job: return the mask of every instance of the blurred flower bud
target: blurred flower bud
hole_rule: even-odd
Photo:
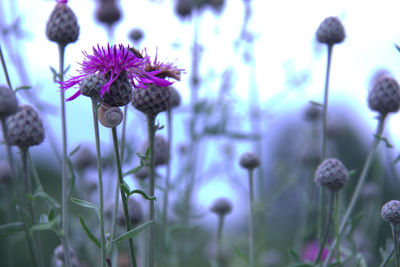
[[[320,185],[325,187],[333,192],[340,191],[349,180],[348,172],[346,168],[340,160],[334,158],[330,158],[323,161],[318,167],[315,174],[315,182]]]
[[[18,108],[18,102],[16,97],[12,90],[6,86],[2,85],[0,85],[0,119],[5,118],[10,115],[16,113],[16,112]]]
[[[254,169],[260,165],[260,161],[258,156],[254,153],[249,152],[242,154],[239,161],[240,166],[244,168],[249,170],[253,170]]]

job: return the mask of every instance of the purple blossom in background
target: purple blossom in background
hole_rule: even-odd
[[[55,2],[62,4],[67,4],[68,0],[58,0]]]
[[[145,70],[148,71],[160,71],[157,75],[158,77],[163,78],[169,77],[174,79],[178,81],[180,80],[180,76],[184,69],[180,69],[172,63],[161,62],[157,60],[157,51],[155,57],[153,61],[151,59],[150,55],[147,54],[146,50],[145,53],[144,59],[146,63]]]
[[[77,71],[82,74],[72,77],[65,82],[61,82],[61,86],[63,90],[67,89],[80,84],[88,75],[97,73],[99,74],[108,81],[102,88],[99,93],[102,98],[110,89],[110,87],[123,71],[126,73],[127,77],[135,88],[146,88],[146,84],[154,84],[161,87],[165,87],[171,85],[172,83],[162,78],[155,76],[162,71],[156,70],[146,70],[145,68],[147,64],[146,60],[128,46],[126,48],[123,44],[115,45],[108,45],[107,48],[101,47],[97,44],[97,48],[93,46],[93,54],[90,55],[83,51],[85,58],[81,64],[81,69]],[[75,94],[68,98],[67,101],[73,100],[79,96],[82,93],[78,90]]]
[[[316,259],[318,255],[319,249],[318,243],[317,241],[313,241],[311,242],[306,244],[301,254],[301,258],[304,262],[308,261],[310,262],[314,262]],[[322,261],[324,261],[325,260],[327,256],[329,251],[328,250],[325,246],[324,248],[321,257]]]

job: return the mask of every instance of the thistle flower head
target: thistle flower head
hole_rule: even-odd
[[[172,83],[162,78],[155,76],[161,72],[160,70],[147,71],[145,68],[147,64],[145,59],[139,56],[131,50],[129,46],[125,47],[123,44],[115,45],[109,45],[105,48],[97,44],[97,47],[93,47],[93,54],[88,54],[87,52],[83,52],[85,58],[81,64],[80,62],[81,67],[78,71],[80,74],[71,78],[65,82],[61,82],[62,88],[64,90],[80,84],[88,75],[95,74],[100,74],[107,81],[101,89],[99,93],[101,98],[110,91],[110,87],[114,83],[121,73],[126,73],[128,79],[135,88],[146,88],[146,84],[154,84],[161,87],[165,87],[171,85]],[[67,101],[73,100],[79,96],[82,93],[78,90],[75,94],[68,98]]]
[[[146,71],[151,72],[155,71],[159,72],[156,76],[165,79],[163,78],[169,77],[174,79],[178,81],[180,81],[180,77],[181,73],[185,70],[179,68],[172,63],[168,62],[169,63],[165,62],[158,61],[157,53],[156,51],[156,56],[155,56],[153,61],[152,62],[151,57],[147,54],[147,51],[145,51],[144,59],[146,64],[145,65],[145,69]]]
[[[381,214],[381,215],[384,221],[394,224],[396,224],[400,223],[400,201],[396,200],[392,200],[388,202],[382,207]]]

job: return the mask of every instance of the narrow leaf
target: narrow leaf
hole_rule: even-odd
[[[16,92],[20,90],[28,90],[32,88],[32,86],[21,86],[16,88],[15,87],[14,92]]]
[[[49,204],[55,208],[60,208],[60,204],[53,198],[45,192],[43,191],[41,186],[39,186],[33,196],[29,195],[28,194],[28,198],[32,200],[37,200],[35,199],[41,198],[47,200]]]
[[[72,157],[78,150],[79,152],[80,146],[80,145],[79,145],[69,153],[69,157]]]
[[[125,194],[126,194],[128,195],[130,191],[129,185],[124,181],[122,181],[124,182],[120,185]]]
[[[234,250],[238,257],[242,259],[248,264],[249,264],[249,260],[248,258],[236,245],[232,244],[232,246]]]
[[[99,248],[101,247],[100,243],[99,241],[89,229],[81,216],[80,215],[79,219],[82,227],[85,232],[91,241]]]
[[[140,165],[130,170],[123,174],[123,177],[125,177],[125,176],[137,173],[143,166],[144,165]]]
[[[291,260],[291,262],[296,263],[297,263],[301,262],[301,258],[296,251],[291,248],[288,249],[289,256]]]
[[[310,103],[311,104],[315,106],[323,107],[323,104],[316,101],[311,100]]]
[[[21,222],[15,222],[11,223],[0,225],[0,236],[6,236],[14,233],[20,231],[24,230],[24,224]]]
[[[115,245],[120,242],[124,240],[129,239],[134,237],[141,232],[144,231],[149,224],[153,223],[152,219],[151,221],[148,221],[137,227],[119,236],[112,241],[112,244]]]
[[[142,195],[145,199],[150,200],[156,200],[156,197],[154,196],[148,196],[144,191],[137,189],[135,190],[133,190],[128,193],[128,196],[130,196],[134,194],[138,194]]]
[[[44,223],[41,223],[33,225],[29,230],[29,231],[31,234],[35,231],[43,231],[52,229],[53,227],[57,222],[56,218],[52,220]]]
[[[99,208],[94,204],[90,202],[83,200],[78,199],[73,197],[71,197],[71,201],[78,205],[86,208],[93,209],[95,210],[98,216],[99,217],[100,217]]]

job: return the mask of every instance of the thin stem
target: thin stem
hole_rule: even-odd
[[[319,250],[318,255],[315,261],[315,264],[319,263],[321,259],[328,236],[331,223],[331,220],[334,208],[334,193],[331,193],[331,195],[329,203],[329,208],[327,222],[325,229],[325,231],[320,244],[319,246]]]
[[[379,137],[382,135],[384,128],[384,124],[386,116],[379,116],[378,120],[378,124],[373,144],[369,152],[365,162],[361,173],[359,178],[355,189],[352,195],[350,202],[342,219],[339,228],[339,235],[341,236],[343,233],[352,212],[359,197],[370,167],[380,141]],[[324,267],[328,266],[328,264],[332,256],[332,249],[328,255],[326,260],[324,264]],[[333,248],[336,244],[337,240],[335,239],[332,245]]]
[[[103,191],[102,168],[100,146],[99,130],[98,121],[97,102],[94,97],[91,100],[92,104],[92,108],[94,128],[96,148],[97,166],[98,181],[99,191],[99,209],[100,214],[99,218],[100,222],[100,228],[101,262],[100,266],[105,267],[106,265],[106,253],[105,242],[104,219],[104,202]]]
[[[12,87],[9,75],[7,69],[4,58],[1,47],[1,44],[0,47],[0,58],[3,69],[8,86],[12,92]]]
[[[62,217],[63,235],[63,239],[64,261],[65,267],[71,267],[71,262],[69,250],[69,220],[68,222],[69,214],[69,201],[70,199],[68,186],[67,167],[67,143],[66,120],[65,101],[64,90],[60,89],[60,103],[61,115],[62,137],[62,165],[61,169],[62,189]],[[65,45],[58,45],[59,51],[59,81],[63,83],[64,77],[64,63]]]
[[[122,128],[121,139],[120,150],[120,154],[121,162],[124,162],[125,143],[126,135],[126,131],[127,115],[127,111],[128,107],[127,104],[124,108],[123,117]]]
[[[396,266],[399,267],[400,267],[399,258],[398,242],[397,232],[395,228],[396,228],[396,225],[392,223],[391,222],[392,235],[394,244],[393,248],[394,246],[395,255],[394,253],[396,260]]]
[[[249,257],[250,267],[254,267],[255,266],[254,257],[254,199],[253,178],[253,169],[248,170],[249,180],[249,210],[250,212],[248,220],[249,226]]]
[[[119,182],[120,186],[120,192],[123,206],[125,221],[126,226],[126,230],[127,232],[131,230],[130,217],[129,218],[128,203],[127,198],[125,193],[121,185],[123,184],[123,180],[122,169],[119,150],[118,145],[118,141],[116,127],[113,127],[112,130],[114,149],[116,160],[117,169]],[[131,239],[130,237],[128,240],[130,250],[131,262],[132,266],[136,267],[137,266],[134,246],[132,237]]]
[[[322,144],[322,152],[321,157],[322,161],[326,158],[326,154],[327,126],[327,117],[328,105],[329,85],[330,69],[331,65],[331,61],[332,55],[333,45],[329,45],[327,46],[328,50],[327,61],[326,72],[325,87],[324,92],[323,113],[323,123]]]
[[[332,55],[333,45],[327,45],[328,52],[327,56],[326,75],[324,93],[323,111],[322,118],[322,125],[323,123],[322,132],[322,138],[321,157],[321,161],[324,161],[326,157],[327,130],[327,120],[328,106],[329,86],[329,82],[331,62]],[[322,188],[320,192],[320,204],[319,208],[318,229],[318,240],[322,241],[321,240],[321,235],[324,223],[323,219],[324,215],[323,209],[325,197],[326,191],[325,193],[325,188]],[[320,243],[320,249],[321,247],[321,241]]]
[[[389,250],[389,254],[388,252],[385,257],[379,266],[380,267],[385,267],[388,262],[389,264],[390,259],[391,259],[394,252],[394,247],[392,247],[390,251]]]
[[[223,257],[223,243],[222,236],[224,221],[224,215],[219,214],[218,217],[218,225],[217,238],[218,246],[217,259],[218,267],[222,267],[223,263],[222,261]]]
[[[335,233],[337,242],[336,243],[336,262],[340,265],[338,266],[342,266],[341,263],[340,242],[339,223],[340,223],[339,216],[339,201],[338,192],[335,192],[331,194],[334,199],[334,206],[335,212],[334,216],[335,228]]]
[[[152,114],[147,114],[147,128],[148,132],[149,150],[149,196],[155,196],[155,186],[154,182],[155,182],[154,159],[154,150],[155,128],[155,121],[156,115]],[[149,267],[154,267],[154,221],[155,214],[154,205],[154,201],[153,199],[149,201],[149,220],[153,222],[150,224],[148,234],[149,239],[148,240],[148,247]]]
[[[162,233],[164,244],[166,243],[164,239],[166,235],[167,218],[169,197],[170,180],[171,174],[171,155],[172,133],[172,115],[171,108],[168,108],[167,113],[167,140],[168,138],[167,144],[168,148],[167,157],[167,168],[166,173],[165,188],[163,200],[162,221]],[[165,251],[166,250],[164,246],[164,248],[163,255]]]

